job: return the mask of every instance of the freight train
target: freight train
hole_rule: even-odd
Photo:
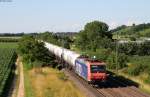
[[[57,57],[61,58],[62,59],[71,66],[76,74],[90,83],[105,82],[107,78],[108,74],[107,76],[106,70],[106,66],[105,62],[91,59],[82,55],[79,54],[75,52],[58,46],[51,44],[47,42],[43,42],[45,43],[45,47],[49,49],[48,50],[52,53]]]

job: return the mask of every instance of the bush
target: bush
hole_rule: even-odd
[[[131,42],[127,43],[119,43],[118,46],[118,52],[121,53],[125,53],[127,55],[138,55],[142,56],[146,55],[150,55],[150,42],[148,41],[146,41],[142,43]],[[114,45],[116,45],[115,43]]]
[[[127,67],[127,63],[129,60],[128,61],[128,56],[123,53],[121,54],[119,54],[118,57],[118,61],[119,67],[117,68],[121,69],[125,67]]]
[[[128,74],[132,76],[137,76],[141,74],[139,73],[143,73],[148,74],[148,77],[145,79],[143,80],[147,83],[150,83],[150,56],[139,56],[135,55],[137,56],[132,56],[130,57],[130,61],[131,65],[129,67],[127,71]]]
[[[58,78],[64,81],[67,81],[68,79],[68,75],[67,77],[64,73],[60,72],[59,74],[58,72]]]
[[[50,51],[46,48],[44,43],[42,42],[37,41],[33,36],[24,36],[24,38],[23,36],[19,42],[19,45],[18,50],[23,57],[23,61],[28,64],[31,65],[29,64],[33,64],[33,65],[29,67],[34,67],[38,66],[36,67],[41,67],[41,65],[44,65],[53,63],[53,62],[55,58],[53,54],[49,52]]]
[[[138,65],[133,65],[129,68],[128,69],[128,74],[133,76],[137,76],[142,72],[144,71],[144,66],[140,64],[136,64]]]
[[[131,42],[132,41],[136,41],[136,38],[134,37],[130,37]]]
[[[19,38],[0,38],[0,42],[18,42],[19,40]]]
[[[144,81],[149,84],[150,84],[150,74],[147,79]]]
[[[116,69],[116,56],[114,52],[112,52],[107,59],[107,67],[110,69]]]
[[[118,55],[117,57],[115,52],[112,52],[107,59],[108,68],[111,69],[124,69],[122,68],[127,67],[128,57],[127,55],[123,54],[118,54]],[[116,58],[117,58],[117,59],[116,60]],[[117,61],[117,62],[116,63],[116,61]]]

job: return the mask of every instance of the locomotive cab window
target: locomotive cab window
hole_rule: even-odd
[[[91,65],[91,73],[96,73],[105,72],[106,70],[106,66],[104,65]]]

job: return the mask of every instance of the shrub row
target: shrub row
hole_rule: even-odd
[[[119,43],[117,47],[118,47],[117,51],[120,53],[125,53],[127,55],[138,55],[142,56],[146,55],[150,55],[150,41],[146,41],[142,43],[133,42],[125,43]],[[112,48],[114,50],[116,50],[116,44],[115,43],[111,44],[113,45]]]
[[[20,39],[14,38],[0,38],[0,42],[18,42],[19,40]]]

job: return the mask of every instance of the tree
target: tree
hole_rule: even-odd
[[[59,43],[58,39],[59,41],[59,39],[57,35],[56,36],[53,32],[49,32],[47,31],[43,33],[39,33],[41,34],[37,35],[37,38],[51,43],[57,45],[61,45],[61,43]]]
[[[108,63],[107,67],[110,69],[116,69],[116,54],[113,52],[108,56],[107,61],[107,65]]]
[[[141,43],[139,48],[138,53],[140,55],[150,55],[150,42],[148,41],[143,42],[145,43]]]
[[[94,21],[86,24],[84,29],[85,31],[85,33],[86,31],[90,40],[90,38],[94,39],[96,37],[94,36],[99,36],[104,37],[105,36],[107,32],[109,27],[108,26],[108,25],[102,22],[96,21]]]
[[[115,52],[111,52],[111,53],[107,59],[108,68],[111,69],[121,69],[125,67],[127,67],[128,58],[127,55],[126,55],[122,53],[123,54],[118,54],[117,58],[118,56],[117,63],[116,62],[116,53]]]
[[[52,64],[54,59],[54,57],[48,50],[44,45],[44,43],[37,40],[32,36],[24,36],[19,43],[19,45],[18,49],[20,53],[23,57],[24,61],[30,64],[32,68],[33,65],[38,67],[46,64]],[[34,63],[38,63],[37,62],[41,64],[36,64]]]
[[[111,33],[113,33],[126,28],[128,27],[126,25],[122,25],[118,27],[112,30],[111,29]]]
[[[82,31],[79,32],[77,36],[75,41],[76,47],[77,47],[82,50],[87,50],[88,48],[88,44],[89,42],[87,37],[87,33],[86,32],[82,30]]]
[[[130,37],[131,42],[132,41],[136,41],[136,37],[132,37],[134,36]]]
[[[71,40],[68,36],[64,36],[59,38],[61,43],[61,46],[67,49],[70,49],[70,45],[72,41]]]
[[[85,49],[83,50],[88,49],[89,49],[93,51],[97,51],[95,50],[101,46],[101,43],[103,43],[105,39],[110,38],[108,39],[112,39],[112,37],[111,33],[108,32],[108,28],[109,28],[107,24],[102,22],[96,21],[92,21],[94,22],[87,23],[84,28],[84,30],[80,31],[77,37],[76,41],[77,45],[80,49]]]

